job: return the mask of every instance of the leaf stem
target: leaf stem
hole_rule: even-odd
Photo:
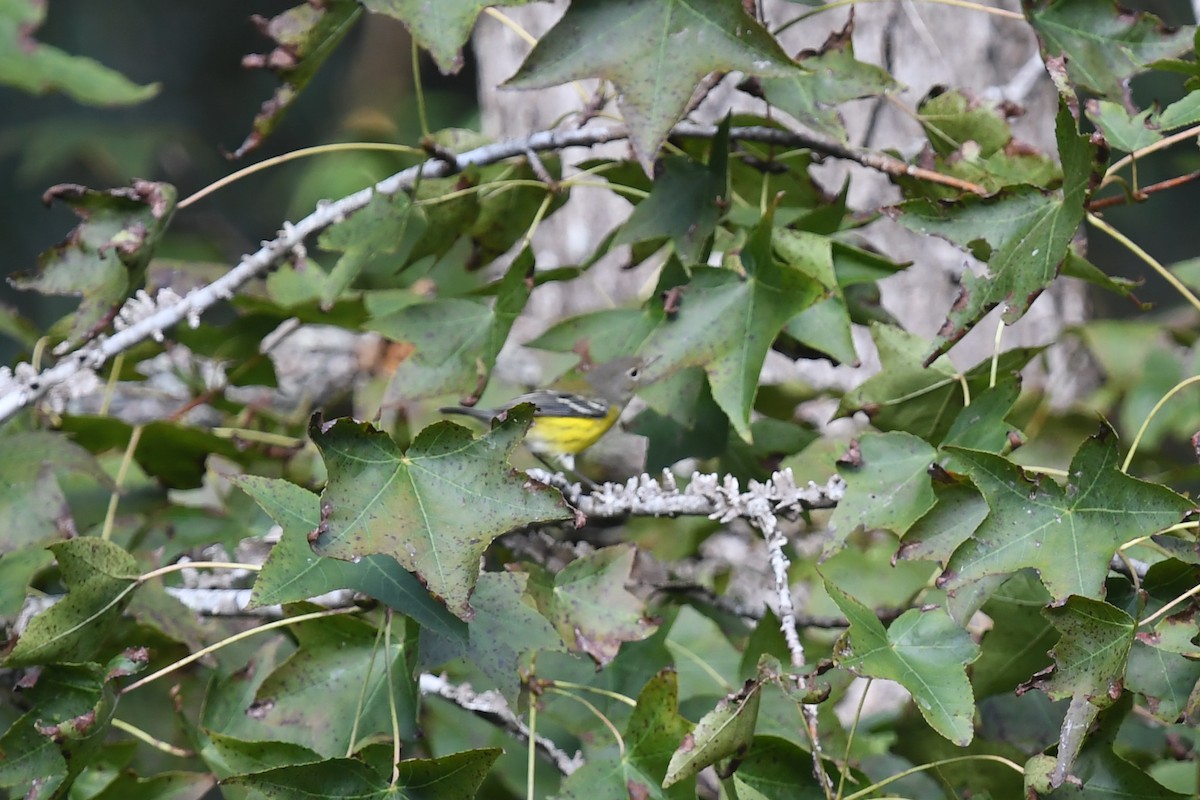
[[[114,487],[110,497],[100,538],[105,541],[110,541],[122,488],[143,430],[142,425],[136,425],[132,429],[115,481]]]
[[[611,720],[589,701],[577,695],[550,684],[546,690],[573,700],[579,703],[592,712],[611,733],[618,747],[621,758],[625,757],[625,744],[623,738]],[[532,732],[534,702],[530,702],[531,714],[531,723],[530,727]]]
[[[984,5],[966,0],[921,0],[925,2],[937,5],[944,5],[976,11],[1016,21],[1025,21],[1025,17],[1021,13]],[[880,2],[884,0],[835,0],[829,2],[788,21],[771,33],[776,37],[791,26],[823,12],[842,7],[873,2]]]
[[[1190,598],[1200,594],[1200,584],[1188,590],[1165,605],[1153,614],[1139,622],[1139,627],[1147,625],[1165,615],[1172,609],[1179,605]]]
[[[1181,381],[1159,399],[1148,414],[1139,429],[1132,443],[1121,468],[1121,472],[1127,472],[1139,445],[1150,424],[1154,417],[1170,398],[1191,384],[1200,383],[1200,375],[1195,375]]]
[[[145,731],[133,725],[118,718],[112,718],[111,723],[112,727],[124,732],[159,751],[170,755],[182,758],[190,758],[196,755],[194,751],[178,747],[167,742],[157,739]]]
[[[297,623],[330,616],[357,612],[362,609],[353,607],[326,610],[278,620],[236,634],[193,653],[154,673],[130,684],[122,689],[120,694],[124,695],[157,679],[173,672],[211,653],[242,640],[274,629],[289,626]]]
[[[393,743],[392,760],[392,773],[390,787],[394,790],[400,780],[399,765],[401,758],[401,742],[392,665],[391,648],[391,634],[393,615],[393,610],[389,605],[386,609],[384,624],[384,646],[385,656],[384,660],[388,689],[388,700]]]
[[[411,41],[411,65],[414,87],[414,93],[417,105],[418,118],[422,136],[426,140],[431,134],[429,126],[421,77],[420,60],[420,50],[417,40],[414,36]]]
[[[366,673],[363,680],[358,701],[356,705],[354,719],[347,746],[346,758],[350,758],[355,753],[358,728],[360,724],[376,656],[377,656],[384,633],[384,626],[379,626],[371,652],[371,657],[368,662]]]
[[[1115,162],[1107,169],[1104,177],[1096,191],[1102,189],[1117,179],[1117,172],[1143,156],[1185,140],[1197,137],[1200,133],[1200,124],[1164,138],[1141,149],[1129,154]]]
[[[850,731],[847,740],[842,762],[840,766],[840,774],[835,797],[841,800],[847,773],[849,769],[850,753],[853,742],[865,703],[865,699],[874,679],[867,677],[857,706]]]
[[[424,155],[424,150],[410,146],[386,143],[358,142],[342,142],[303,148],[252,164],[221,178],[177,203],[176,209],[186,208],[220,189],[257,172],[295,160],[328,153],[352,151],[382,151]]]
[[[598,695],[603,696],[631,707],[636,707],[637,703],[634,699],[619,693],[601,688],[573,682],[554,679],[548,682],[548,685],[581,691],[591,692]]]
[[[1024,775],[1025,771],[1021,766],[1004,757],[988,754],[976,754],[944,759],[913,767],[891,776],[844,798],[844,800],[858,800],[889,784],[908,776],[930,769],[948,764],[969,761],[990,761],[1002,764],[1009,767],[1020,775]]]
[[[1186,300],[1196,309],[1200,311],[1200,299],[1173,274],[1160,263],[1134,242],[1095,214],[1089,212],[1086,217],[1089,223],[1103,231],[1123,245],[1131,252],[1158,273]]]

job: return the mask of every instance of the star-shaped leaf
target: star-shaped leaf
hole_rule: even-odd
[[[391,730],[389,696],[395,696],[401,732],[406,739],[416,734],[417,689],[412,672],[416,636],[400,641],[393,635],[390,650],[384,649],[375,626],[363,620],[343,615],[306,621],[291,627],[301,646],[260,684],[253,705],[245,711],[250,734],[247,738],[286,741],[308,747],[328,758],[345,753],[353,741]],[[362,715],[358,720],[353,710],[362,702]]]
[[[247,56],[243,61],[244,66],[271,69],[277,73],[282,83],[271,98],[264,102],[253,123],[251,132],[233,154],[236,159],[257,148],[276,128],[283,116],[337,46],[361,16],[362,7],[352,0],[326,0],[320,4],[302,3],[268,20],[255,18],[262,32],[276,43],[275,49],[268,55]]]
[[[413,351],[397,368],[390,385],[396,396],[417,399],[455,393],[465,394],[478,391],[506,340],[513,323],[523,310],[532,290],[534,259],[530,248],[525,248],[513,262],[496,287],[496,299],[490,306],[474,299],[448,298],[412,304],[392,313],[371,320],[366,326],[395,341],[412,345]]]
[[[679,714],[678,677],[673,669],[668,668],[661,671],[648,681],[638,696],[637,704],[623,732],[624,752],[620,759],[591,759],[564,782],[559,796],[563,800],[594,800],[599,797],[695,798],[694,780],[684,780],[665,790],[661,788],[671,758],[679,744],[693,729],[693,724]]]
[[[953,455],[957,466],[967,473],[986,498],[990,514],[969,539],[957,548],[938,583],[951,593],[984,576],[1009,574],[1025,567],[1035,568],[1056,602],[1072,594],[1100,598],[1109,562],[1119,544],[1174,524],[1193,504],[1165,487],[1133,478],[1119,471],[1116,436],[1107,426],[1080,446],[1071,463],[1067,484],[1063,486],[1047,478],[1029,479],[1017,465],[997,455],[954,447],[945,448]]]
[[[747,441],[751,440],[750,415],[767,351],[785,323],[820,297],[821,286],[793,263],[781,263],[772,249],[772,218],[768,214],[753,230],[744,248],[728,256],[729,268],[694,268],[690,281],[666,291],[677,299],[670,315],[662,304],[655,308],[660,323],[640,349],[658,358],[646,369],[645,380],[652,381],[688,366],[702,366],[708,376],[713,398],[729,418],[735,430]]]
[[[1002,303],[1007,304],[1003,319],[1010,324],[1018,319],[1056,276],[1084,214],[1084,205],[1097,169],[1096,148],[1077,132],[1075,121],[1063,103],[1057,117],[1057,137],[1064,177],[1062,191],[1048,192],[1032,186],[1020,186],[987,198],[970,197],[956,202],[910,201],[899,206],[899,222],[917,233],[942,236],[987,262],[988,276],[981,278],[969,270],[964,273],[961,293],[940,329],[927,362],[944,353],[986,315],[989,310]]]
[[[979,656],[979,648],[966,631],[953,622],[943,609],[927,612],[911,608],[899,617],[886,629],[871,610],[826,579],[825,589],[851,623],[835,650],[835,662],[860,675],[895,680],[911,693],[922,716],[941,735],[961,746],[969,744],[973,737],[974,701],[965,668]]]
[[[1129,78],[1145,70],[1151,61],[1179,55],[1191,49],[1194,26],[1170,28],[1154,15],[1127,11],[1114,2],[1096,2],[1092,0],[1024,0],[1024,10],[1041,41],[1044,56],[1065,57],[1068,77],[1080,87],[1116,102],[1124,101]]]
[[[71,55],[59,49],[37,42],[33,35],[45,20],[47,5],[37,0],[14,0],[0,6],[0,83],[29,93],[44,94],[56,91],[62,92],[78,102],[96,106],[132,105],[148,99],[159,93],[159,83],[139,87],[120,74],[89,58]]]
[[[686,735],[670,759],[663,786],[668,788],[694,776],[703,769],[725,758],[748,751],[752,742],[762,696],[760,679],[747,680],[742,689],[720,700],[716,707],[701,718],[694,731]]]
[[[443,74],[457,73],[463,66],[461,48],[470,36],[478,15],[487,7],[510,7],[524,5],[530,0],[418,0],[364,0],[363,5],[370,11],[397,19],[405,25],[418,44],[427,49]]]
[[[330,309],[370,262],[378,256],[397,252],[408,253],[421,235],[426,225],[424,218],[415,208],[407,193],[400,192],[390,197],[375,193],[366,206],[322,232],[318,240],[319,245],[323,250],[343,253],[326,279],[322,292],[321,305],[324,310]]]
[[[636,552],[632,545],[625,544],[602,549],[573,561],[551,578],[546,572],[539,572],[537,581],[531,582],[530,590],[543,614],[551,621],[571,650],[588,654],[601,668],[616,657],[622,642],[642,640],[651,635],[656,627],[645,615],[645,603],[626,589]]]
[[[1134,638],[1135,620],[1123,611],[1105,602],[1072,595],[1064,604],[1045,608],[1042,612],[1062,637],[1052,650],[1055,666],[1038,676],[1028,684],[1041,689],[1054,700],[1070,698],[1070,704],[1061,728],[1056,765],[1050,776],[1051,785],[1057,787],[1066,780],[1092,723],[1100,712],[1121,696],[1128,657]]]
[[[885,529],[901,535],[935,505],[935,499],[928,470],[936,456],[936,451],[924,441],[908,433],[893,432],[881,434],[866,434],[859,439],[857,449],[852,448],[852,457],[839,461],[840,472],[847,483],[846,495],[838,504],[829,525],[838,546],[850,534],[859,529]]]
[[[248,475],[231,477],[232,482],[252,497],[282,529],[280,541],[273,547],[254,582],[250,606],[255,607],[296,602],[339,589],[353,589],[381,601],[411,618],[423,627],[447,637],[465,639],[464,623],[431,597],[425,587],[393,558],[383,554],[367,556],[352,562],[319,556],[313,551],[306,537],[320,526],[320,496],[284,480]]]
[[[101,192],[74,184],[56,185],[43,194],[43,201],[59,200],[70,206],[81,221],[65,241],[40,255],[36,274],[15,275],[9,280],[15,287],[50,295],[82,297],[65,340],[73,345],[94,334],[133,287],[139,285],[145,269],[172,217],[177,193],[170,184],[137,180],[131,186]]]
[[[69,591],[66,597],[33,618],[4,662],[7,667],[26,666],[67,660],[75,662],[85,661],[95,653],[118,620],[139,575],[137,564],[131,555],[117,545],[97,537],[83,537],[50,545]]]
[[[885,69],[855,59],[852,38],[854,22],[852,15],[842,30],[832,32],[820,49],[800,52],[795,59],[801,70],[787,77],[766,79],[762,83],[762,91],[768,101],[820,133],[845,142],[847,135],[837,106],[848,101],[881,95],[896,89],[898,85]]]
[[[323,425],[315,416],[309,435],[321,451],[330,478],[322,495],[322,521],[312,544],[317,553],[347,560],[385,553],[413,573],[459,618],[470,618],[468,599],[479,572],[479,559],[494,538],[521,525],[569,518],[562,496],[543,487],[536,487],[510,467],[508,460],[532,421],[532,407],[519,407],[508,413],[508,418],[482,437],[475,439],[467,429],[450,422],[440,422],[422,430],[405,452],[385,433],[368,424],[344,419]]]
[[[1133,152],[1149,146],[1162,139],[1155,109],[1146,109],[1134,116],[1130,115],[1123,105],[1110,101],[1088,100],[1086,108],[1086,115],[1103,133],[1108,144],[1115,149],[1125,152]]]
[[[747,14],[739,0],[576,0],[557,24],[539,42],[507,86],[514,88],[542,88],[594,76],[612,81],[620,94],[620,109],[630,129],[630,138],[644,168],[649,166],[670,129],[682,115],[698,83],[711,72],[738,70],[749,76],[780,77],[796,74],[797,69],[775,39],[754,19]]]
[[[421,668],[436,668],[453,659],[464,658],[491,679],[496,687],[515,705],[520,691],[520,671],[528,654],[545,651],[565,651],[566,647],[552,624],[539,612],[527,591],[528,576],[520,573],[482,573],[471,600],[475,615],[467,626],[466,637],[448,636],[432,630],[422,631],[419,647]]]

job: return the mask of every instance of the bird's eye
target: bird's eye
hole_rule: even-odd
[[[640,369],[636,367],[629,369],[628,375],[630,379],[635,379],[639,378],[640,374]]]

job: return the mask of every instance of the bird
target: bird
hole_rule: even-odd
[[[542,389],[520,395],[499,408],[481,408],[461,406],[447,406],[440,409],[441,413],[465,415],[488,422],[523,402],[534,405],[534,420],[523,442],[530,453],[553,468],[558,465],[573,473],[575,456],[594,444],[613,426],[639,386],[647,360],[636,355],[617,358],[598,365],[583,375],[592,390],[587,395],[552,388]]]

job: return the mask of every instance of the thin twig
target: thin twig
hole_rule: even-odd
[[[1156,183],[1145,187],[1136,192],[1132,199],[1136,202],[1141,202],[1148,199],[1149,195],[1169,189],[1184,185],[1200,178],[1200,170]],[[1127,204],[1128,198],[1122,194],[1094,200],[1088,203],[1087,210],[1092,212],[1117,205]]]

